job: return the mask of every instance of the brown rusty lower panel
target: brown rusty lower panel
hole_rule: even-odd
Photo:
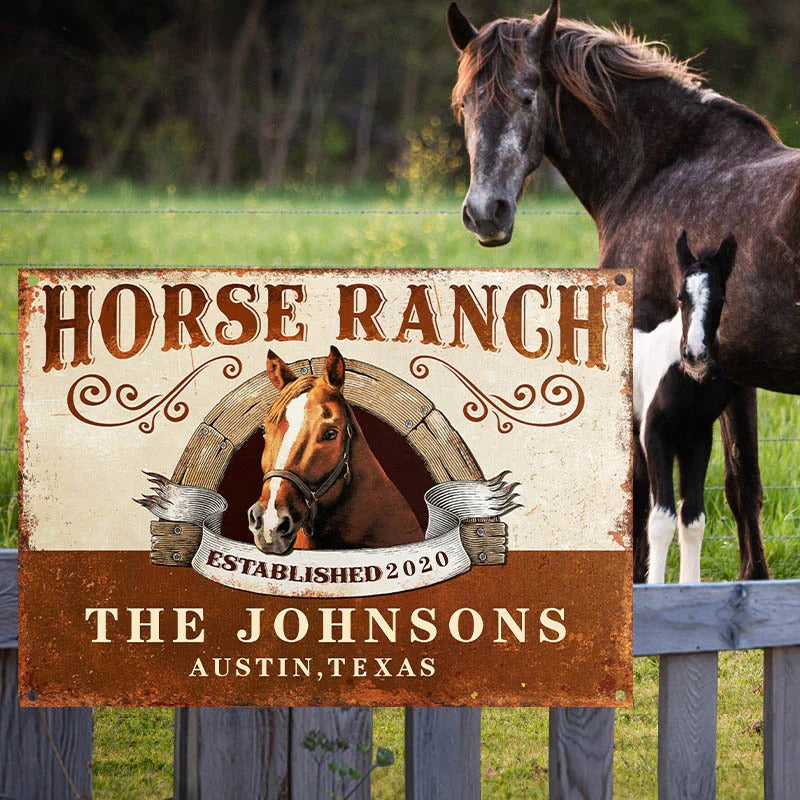
[[[631,552],[510,552],[505,566],[482,566],[439,586],[388,596],[337,601],[267,597],[221,587],[190,570],[151,566],[148,552],[26,552],[20,554],[20,698],[23,705],[472,705],[629,705],[632,699]],[[161,608],[161,643],[130,643],[130,608]],[[352,642],[322,643],[322,608],[352,609]],[[175,643],[176,617],[173,608],[203,608],[204,643]],[[310,627],[301,642],[287,643],[277,638],[272,623],[277,613],[290,606],[305,615]],[[455,641],[448,626],[452,613],[461,608],[474,609],[486,624],[482,635],[471,644]],[[390,643],[377,625],[369,639],[366,608],[397,611],[397,643]],[[117,607],[119,622],[109,619],[108,643],[93,643],[97,624],[85,621],[87,607]],[[563,608],[567,636],[558,644],[539,641],[554,632],[539,625],[540,613],[546,608]],[[507,608],[515,620],[526,607],[525,642],[519,642],[506,626],[498,643],[497,607]],[[411,625],[414,609],[435,609],[436,636],[431,642],[411,642],[412,629],[424,639],[425,629]],[[249,626],[248,608],[262,608],[262,636],[252,644],[239,641],[236,632]],[[285,634],[295,635],[298,612],[289,612]],[[433,659],[434,675],[421,676],[423,659]],[[471,612],[462,612],[462,637],[471,629]],[[297,673],[295,658],[310,666],[310,678]],[[209,677],[190,676],[199,658]],[[220,673],[229,665],[228,677],[214,677],[216,657]],[[341,677],[333,677],[335,658],[341,658]],[[380,658],[391,677],[380,677]],[[334,639],[342,628],[333,627]]]

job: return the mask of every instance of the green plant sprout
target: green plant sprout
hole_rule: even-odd
[[[316,773],[316,783],[319,791],[322,786],[322,766],[326,761],[329,770],[344,781],[354,781],[344,795],[339,795],[329,790],[327,792],[328,800],[347,800],[355,795],[358,789],[377,768],[391,766],[395,760],[393,752],[385,747],[377,747],[375,759],[366,773],[362,773],[353,767],[345,767],[331,756],[335,753],[341,753],[350,749],[350,743],[346,740],[339,738],[331,739],[321,730],[310,730],[301,742],[301,746],[308,750],[317,766]],[[371,746],[368,742],[357,745],[356,749],[360,753],[366,755],[370,753]]]

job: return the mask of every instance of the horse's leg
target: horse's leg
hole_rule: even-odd
[[[647,580],[649,553],[649,545],[647,533],[648,522],[650,486],[647,471],[647,462],[637,435],[634,439],[633,472],[633,575],[635,583],[642,583]]]
[[[713,426],[709,426],[695,440],[681,448],[678,453],[680,479],[679,492],[681,500],[678,517],[678,529],[680,552],[680,563],[679,582],[684,583],[693,583],[700,582],[700,557],[705,525],[704,502],[704,485],[711,451]]]
[[[740,550],[740,566],[739,579],[769,579],[769,573],[760,530],[760,516],[763,499],[763,493],[758,458],[757,419],[757,403],[755,388],[733,386],[730,402],[720,418],[725,460],[725,494],[737,525]]]
[[[664,583],[667,556],[670,544],[674,535],[677,520],[675,511],[674,492],[672,469],[675,452],[674,447],[667,437],[663,436],[654,428],[658,427],[650,423],[646,434],[645,449],[650,487],[650,510],[648,518],[648,536],[650,552],[647,583]]]

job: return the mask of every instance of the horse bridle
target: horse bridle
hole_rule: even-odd
[[[309,538],[314,536],[313,526],[317,513],[319,499],[325,495],[340,479],[344,479],[345,485],[349,484],[351,477],[350,467],[349,463],[352,437],[352,427],[348,420],[345,430],[344,450],[339,462],[323,481],[315,486],[310,485],[294,472],[282,469],[271,470],[263,475],[262,486],[271,478],[278,478],[287,480],[295,486],[303,498],[309,510],[309,521],[304,528]]]

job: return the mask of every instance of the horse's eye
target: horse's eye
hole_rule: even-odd
[[[330,428],[325,431],[321,437],[323,441],[331,441],[336,439],[338,435],[338,430],[334,429],[335,428]]]

